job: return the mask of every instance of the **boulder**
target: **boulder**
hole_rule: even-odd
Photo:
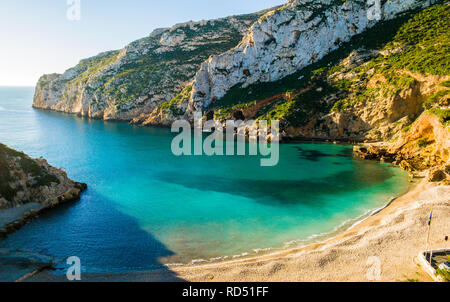
[[[413,172],[415,169],[408,161],[404,160],[400,162],[399,167],[406,171],[411,172]]]

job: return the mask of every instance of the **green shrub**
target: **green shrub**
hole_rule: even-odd
[[[184,112],[180,110],[178,106],[184,101],[188,100],[191,94],[192,89],[192,85],[189,85],[185,88],[184,88],[182,92],[177,95],[177,96],[166,102],[159,105],[159,107],[168,113],[170,112],[174,115],[182,115]]]
[[[19,163],[24,172],[33,176],[37,176],[41,174],[43,169],[38,165],[35,161],[28,158],[22,157],[19,161]]]
[[[411,129],[412,125],[413,124],[409,125],[403,128],[402,131],[404,133],[409,132]]]
[[[428,111],[431,113],[435,115],[439,118],[441,123],[445,126],[449,126],[450,124],[450,109],[432,108]]]
[[[49,186],[53,183],[59,184],[60,183],[59,179],[55,176],[44,172],[43,174],[39,176],[36,180],[36,183],[32,186],[34,187]]]
[[[348,107],[348,104],[346,99],[342,99],[338,101],[337,101],[333,106],[331,110],[333,112],[341,112],[346,108]]]
[[[424,148],[434,143],[435,141],[433,140],[429,140],[428,137],[424,137],[424,138],[419,139],[417,143],[417,144],[420,148]]]
[[[405,50],[391,54],[386,57],[386,61],[390,64],[392,68],[399,70],[404,69],[424,74],[445,75],[450,74],[450,58],[447,53],[450,53],[450,20],[449,16],[450,8],[448,4],[441,4],[426,9],[413,15],[412,18],[401,27],[391,42],[386,47],[386,49],[395,49],[402,48]]]
[[[12,201],[17,193],[17,189],[13,189],[8,183],[1,183],[0,186],[0,197],[2,197],[6,199],[8,201]]]
[[[424,108],[426,109],[430,109],[439,104],[440,100],[444,98],[445,97],[450,95],[450,90],[448,89],[444,89],[446,90],[441,90],[437,92],[429,98],[424,102]]]
[[[450,88],[450,80],[446,80],[448,81],[444,81],[439,84],[441,86],[445,87]]]

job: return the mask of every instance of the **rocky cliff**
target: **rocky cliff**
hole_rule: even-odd
[[[43,159],[32,159],[25,154],[9,148],[0,143],[0,236],[5,234],[20,226],[29,218],[37,214],[39,211],[56,206],[61,203],[72,201],[78,199],[82,191],[86,189],[86,184],[78,183],[69,179],[64,171],[51,166]]]
[[[280,120],[284,138],[307,138],[327,140],[367,141],[393,140],[398,138],[400,132],[405,130],[425,111],[429,111],[440,117],[444,126],[449,120],[448,101],[449,97],[450,61],[448,54],[450,50],[450,8],[448,4],[440,4],[427,9],[418,9],[404,14],[393,20],[381,22],[364,32],[355,36],[336,50],[331,52],[320,60],[288,76],[274,82],[261,82],[245,86],[236,86],[230,89],[225,96],[206,107],[205,112],[219,120],[223,120],[237,116],[249,119]]]
[[[426,112],[421,115],[410,127],[408,130],[401,133],[399,138],[392,142],[382,142],[358,145],[354,147],[355,154],[364,159],[380,160],[384,162],[389,162],[399,166],[410,173],[412,177],[426,177],[429,182],[442,182],[448,186],[450,183],[450,132],[448,128],[443,126],[440,120],[436,115]]]
[[[244,88],[256,83],[277,81],[309,65],[318,61],[333,50],[338,49],[344,42],[348,42],[352,37],[365,31],[381,21],[393,19],[400,14],[410,10],[429,5],[429,1],[413,0],[399,0],[383,1],[382,6],[378,8],[378,15],[371,12],[376,12],[375,4],[371,7],[367,3],[376,1],[308,0],[293,0],[283,7],[270,12],[253,25],[239,45],[232,50],[220,55],[211,57],[207,62],[203,63],[195,78],[193,88],[191,110],[198,110],[207,108],[210,104],[223,98],[230,89],[237,85]]]
[[[196,104],[201,104],[206,115],[222,121],[229,119],[249,119],[280,120],[283,139],[299,139],[340,140],[356,142],[379,142],[357,147],[356,153],[367,159],[379,159],[392,162],[411,172],[414,176],[426,176],[431,181],[449,181],[450,111],[449,104],[450,88],[450,5],[446,2],[427,8],[418,8],[408,11],[391,20],[381,21],[359,34],[354,35],[351,39],[319,60],[292,74],[275,81],[238,84],[227,90],[224,96],[213,101],[208,105],[201,101],[196,103],[195,86],[190,101],[191,108],[199,109]],[[209,92],[205,91],[199,99],[206,100]],[[368,153],[359,152],[360,147]]]
[[[431,5],[430,1],[411,0],[405,1],[381,1],[379,6],[373,1],[342,1],[324,0],[318,1],[296,0],[288,3],[284,6],[268,12],[255,23],[236,47],[222,54],[212,56],[202,64],[193,81],[185,89],[182,94],[158,107],[150,114],[141,116],[133,122],[154,125],[168,125],[177,118],[192,119],[192,112],[200,110],[211,115],[213,111],[216,119],[234,117],[230,112],[243,108],[252,113],[244,118],[258,118],[264,110],[271,110],[272,103],[298,96],[299,91],[306,88],[303,84],[311,79],[309,72],[322,66],[338,64],[330,58],[339,57],[343,59],[350,54],[349,49],[358,52],[358,47],[368,46],[378,48],[361,55],[363,60],[351,62],[352,67],[363,63],[373,56],[398,27],[398,19],[405,21],[404,15]],[[328,107],[322,101],[332,93],[329,89],[314,97],[310,91],[305,97],[314,99],[318,107]],[[312,105],[305,102],[302,109],[294,109],[303,111]],[[329,99],[327,103],[332,104],[337,99]],[[301,136],[310,136],[308,133],[297,133]],[[290,107],[286,102],[281,101],[286,107]],[[384,37],[386,30],[389,35]],[[394,24],[394,29],[388,28]],[[359,39],[358,43],[351,42]]]
[[[253,14],[243,15],[214,20],[182,23],[169,28],[155,30],[149,36],[130,44],[121,50],[106,52],[91,58],[83,60],[76,66],[68,70],[63,75],[55,74],[45,75],[40,78],[36,88],[33,106],[37,108],[60,111],[109,120],[123,120],[128,121],[144,113],[150,113],[157,105],[170,100],[178,94],[194,76],[202,62],[206,60],[209,56],[222,53],[236,46],[248,29],[265,11]]]

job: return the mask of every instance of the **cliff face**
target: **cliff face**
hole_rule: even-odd
[[[404,1],[382,1],[382,7],[370,6],[364,1],[333,1],[329,0],[315,1],[299,1],[292,1],[280,8],[271,11],[262,17],[251,27],[238,46],[223,54],[212,56],[202,64],[193,81],[189,84],[190,96],[184,94],[156,109],[150,114],[141,116],[133,122],[146,125],[170,125],[173,120],[181,118],[192,119],[193,111],[215,112],[215,119],[232,118],[232,112],[238,110],[250,111],[244,114],[245,118],[261,118],[263,111],[272,111],[274,103],[290,108],[291,115],[295,115],[295,111],[304,111],[305,115],[311,115],[307,112],[311,104],[302,103],[303,108],[293,108],[286,101],[299,94],[311,78],[310,71],[318,66],[335,65],[339,63],[334,60],[337,56],[343,59],[350,54],[349,49],[356,51],[356,58],[347,58],[353,62],[349,65],[354,67],[365,62],[376,55],[376,51],[368,51],[359,58],[357,43],[365,47],[371,40],[382,41],[374,47],[382,47],[383,41],[389,42],[383,33],[373,29],[377,27],[389,28],[388,22],[394,22],[401,15],[430,5],[429,1],[412,0]],[[340,98],[333,98],[331,89],[324,89],[322,93],[315,95],[307,91],[306,96],[317,103],[317,107],[327,108]],[[287,135],[312,137],[318,135],[323,138],[328,135],[349,139],[338,132],[317,134],[299,129],[291,129]],[[324,87],[316,87],[317,81],[310,81],[310,87],[321,89]],[[352,43],[356,36],[364,42]],[[367,37],[370,31],[375,32]],[[327,110],[321,109],[321,113]]]
[[[300,138],[330,140],[369,141],[393,141],[418,118],[422,112],[428,110],[441,118],[444,124],[450,119],[448,110],[450,64],[448,54],[450,50],[450,5],[442,4],[425,9],[420,9],[405,13],[397,18],[379,23],[362,33],[354,36],[351,40],[314,63],[292,74],[274,82],[259,82],[245,86],[234,86],[221,98],[204,108],[204,112],[218,120],[222,121],[239,117],[247,119],[279,120],[283,138]]]
[[[397,0],[385,1],[380,10],[382,14],[381,19],[370,14],[374,9],[366,5],[366,1],[316,0],[293,0],[283,7],[267,14],[252,26],[240,44],[232,50],[214,57],[203,63],[195,78],[194,82],[191,102],[189,109],[193,111],[207,108],[211,103],[220,101],[232,87],[238,86],[244,88],[256,83],[277,81],[321,59],[331,51],[339,48],[343,42],[347,42],[354,36],[363,32],[380,21],[393,19],[401,13],[413,9],[429,5],[429,1],[413,0]]]
[[[392,163],[411,173],[412,177],[426,177],[429,182],[442,182],[448,186],[450,183],[450,132],[447,125],[446,128],[437,116],[426,111],[415,121],[407,131],[403,131],[398,138],[393,142],[385,142],[360,145],[355,146],[354,150],[357,155],[364,159],[374,159]]]
[[[103,53],[91,58],[83,60],[76,66],[68,70],[63,75],[55,74],[45,75],[40,78],[36,88],[33,106],[37,108],[60,111],[109,120],[130,120],[144,113],[150,113],[158,105],[175,97],[195,75],[201,63],[211,55],[222,53],[237,45],[253,22],[257,20],[265,11],[257,13],[207,21],[191,22],[176,25],[171,28],[156,30],[147,37],[132,43],[121,50]]]

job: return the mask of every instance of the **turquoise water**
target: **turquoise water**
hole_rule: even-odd
[[[262,250],[272,250],[301,244],[324,236],[354,222],[408,189],[408,179],[405,173],[387,164],[352,159],[352,146],[321,144],[284,144],[280,146],[280,163],[274,167],[260,167],[259,158],[250,156],[218,157],[176,157],[169,151],[173,135],[166,129],[145,128],[87,119],[64,114],[39,111],[31,108],[33,88],[0,88],[0,142],[25,152],[34,157],[44,157],[53,165],[65,169],[72,179],[88,183],[89,188],[78,203],[63,206],[42,216],[1,242],[0,247],[41,253],[64,259],[70,256],[79,256],[85,272],[114,272],[152,269],[164,263],[188,263],[219,258],[223,259],[256,254]]]

